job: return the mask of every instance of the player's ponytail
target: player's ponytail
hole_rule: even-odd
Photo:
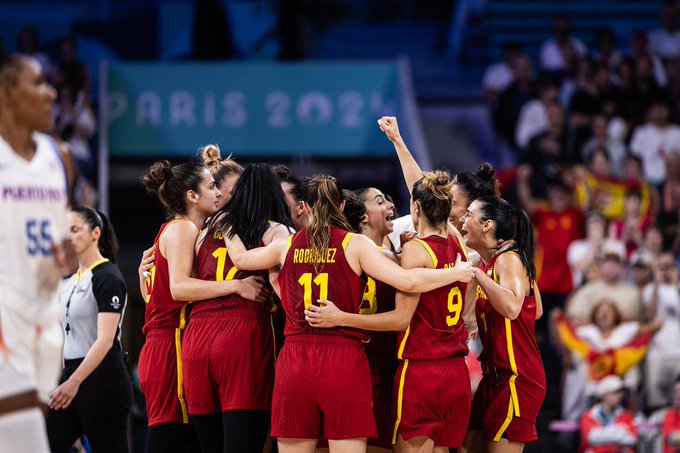
[[[190,190],[200,194],[200,186],[203,173],[205,168],[202,164],[195,162],[189,162],[173,166],[166,160],[161,160],[154,163],[150,168],[148,173],[141,178],[142,183],[150,193],[156,194],[166,210],[169,217],[177,215],[185,215],[187,212],[186,193]]]
[[[330,240],[330,226],[335,226],[348,231],[353,230],[342,211],[342,206],[344,199],[342,190],[334,177],[325,175],[318,175],[311,178],[307,187],[306,198],[306,203],[310,206],[312,214],[307,231],[309,243],[313,249],[321,251],[328,248]]]
[[[74,207],[72,211],[77,214],[85,223],[88,227],[90,231],[94,231],[95,228],[99,228],[101,232],[98,242],[98,247],[101,254],[112,262],[116,263],[116,256],[118,248],[118,240],[112,225],[108,217],[103,213],[87,206]]]
[[[422,178],[417,181],[413,186],[412,193],[412,200],[420,205],[421,210],[429,224],[432,226],[440,225],[448,221],[452,204],[452,197],[451,193],[452,183],[447,172],[441,171],[436,171],[434,172],[424,172]]]
[[[522,209],[514,209],[506,200],[496,197],[482,197],[476,200],[479,202],[483,221],[489,220],[493,220],[495,224],[495,239],[502,241],[514,240],[513,244],[508,250],[515,251],[519,256],[524,266],[527,275],[530,281],[534,281],[536,276],[534,260],[534,240],[533,227],[527,214]]]
[[[343,212],[351,227],[351,231],[357,233],[361,233],[361,229],[362,223],[366,217],[366,207],[362,199],[362,195],[358,195],[369,189],[359,189],[359,193],[356,191],[343,190],[344,200],[345,204]]]
[[[523,263],[529,278],[532,283],[536,278],[536,273],[534,257],[535,251],[534,233],[533,226],[526,212],[521,209],[513,209],[515,229],[515,238],[517,246],[517,251]]]

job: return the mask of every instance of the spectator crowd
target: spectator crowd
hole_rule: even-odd
[[[546,314],[537,324],[537,334],[548,378],[548,393],[562,396],[546,400],[566,422],[554,426],[572,426],[563,433],[563,449],[574,451],[577,440],[570,431],[580,431],[581,452],[634,451],[650,437],[656,439],[657,451],[680,452],[680,426],[678,419],[680,400],[680,295],[678,272],[680,249],[680,34],[677,1],[664,1],[661,6],[661,28],[651,31],[638,30],[623,38],[610,28],[599,29],[594,50],[572,35],[570,19],[559,16],[554,23],[554,35],[540,47],[538,68],[517,43],[507,44],[504,60],[487,69],[482,83],[498,142],[498,162],[506,196],[530,213],[537,235],[537,271]]]

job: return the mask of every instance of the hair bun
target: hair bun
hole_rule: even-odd
[[[153,193],[158,193],[161,188],[172,176],[172,168],[168,160],[161,160],[154,163],[150,168],[148,173],[141,178],[141,180],[147,190]]]
[[[493,179],[495,175],[495,171],[492,165],[486,162],[481,165],[480,166],[477,173],[477,177],[489,181]]]
[[[210,167],[217,164],[221,161],[221,153],[219,147],[215,144],[209,144],[199,149],[199,153],[201,154],[205,167]]]
[[[162,169],[165,179],[170,179],[173,175],[172,171],[172,167],[169,161],[165,160],[164,159]]]
[[[272,169],[277,176],[282,180],[283,180],[287,179],[290,175],[290,169],[286,166],[282,164],[278,164],[273,166],[272,165]]]
[[[422,182],[424,188],[433,193],[436,198],[443,200],[450,197],[450,191],[453,184],[447,172],[439,170],[432,172],[424,172]]]

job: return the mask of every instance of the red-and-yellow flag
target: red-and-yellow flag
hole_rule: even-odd
[[[567,349],[576,354],[581,359],[587,359],[591,352],[592,348],[588,342],[579,337],[574,328],[566,319],[563,314],[557,320],[556,327],[558,335],[563,344],[567,347]]]
[[[615,358],[615,373],[620,376],[621,376],[642,361],[647,351],[653,335],[652,333],[644,333],[646,334],[639,335],[622,347],[618,348],[614,350]]]
[[[622,376],[641,361],[646,353],[653,333],[646,333],[638,336],[619,348],[611,348],[604,351],[595,351],[589,343],[578,336],[577,332],[564,316],[560,316],[557,322],[557,332],[563,344],[580,358],[588,362],[590,378],[597,381],[611,374]]]

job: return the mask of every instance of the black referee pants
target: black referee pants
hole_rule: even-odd
[[[120,351],[111,351],[102,362],[81,385],[76,396],[69,407],[64,410],[49,410],[47,417],[47,430],[51,453],[66,453],[77,439],[86,434],[93,453],[128,453],[127,425],[133,397],[131,380]],[[66,360],[60,383],[66,381],[81,363],[82,359]]]

